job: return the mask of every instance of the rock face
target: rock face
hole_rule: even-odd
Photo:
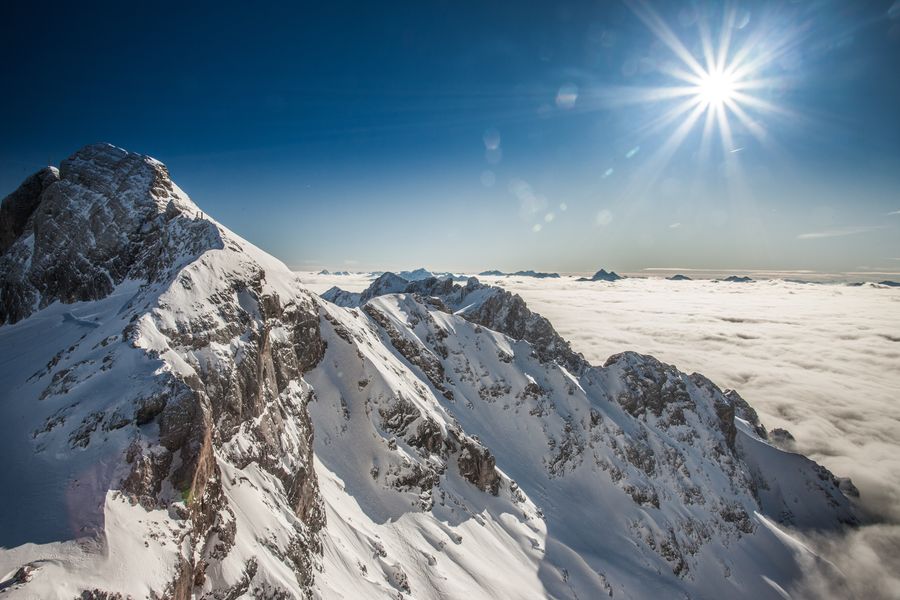
[[[217,232],[199,217],[199,209],[188,203],[184,203],[162,164],[108,145],[88,146],[62,163],[58,172],[46,169],[29,178],[20,188],[3,201],[4,224],[2,228],[5,251],[0,260],[0,322],[15,322],[57,300],[67,303],[103,298],[125,279],[157,281],[170,275],[178,260],[189,260],[192,254],[222,242],[215,239]],[[194,212],[177,221],[177,227],[168,227],[168,223],[185,211]],[[16,240],[9,244],[9,237],[17,232]],[[73,199],[80,209],[72,211]],[[76,202],[89,196],[91,202]]]
[[[17,350],[0,364],[0,449],[8,465],[0,474],[5,495],[0,520],[0,588],[11,597],[120,598],[491,597],[552,598],[616,596],[777,597],[799,579],[803,563],[779,526],[832,530],[854,522],[853,485],[803,457],[773,447],[754,410],[738,393],[639,353],[622,352],[598,367],[589,364],[518,296],[471,278],[461,285],[448,278],[409,279],[386,272],[360,295],[329,289],[330,303],[309,293],[286,267],[202,214],[154,159],[100,144],[80,150],[56,170],[41,171],[3,201],[0,346]]]
[[[53,167],[47,167],[27,178],[18,189],[5,198],[0,205],[0,256],[2,256],[13,243],[23,233],[40,201],[44,191],[59,180],[58,170]]]
[[[343,290],[336,286],[334,286],[323,293],[322,294],[322,298],[339,306],[346,307],[352,307],[360,305],[360,294]]]
[[[558,278],[561,276],[557,273],[537,272],[533,270],[522,270],[512,273],[508,274],[508,276],[521,276],[537,278]]]
[[[388,272],[381,275],[365,290],[360,294],[359,303],[364,304],[373,297],[381,295],[403,291],[409,283],[410,280],[392,273]]]

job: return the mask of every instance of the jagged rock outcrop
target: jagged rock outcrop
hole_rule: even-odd
[[[371,298],[381,295],[403,291],[409,284],[410,280],[394,274],[390,272],[386,272],[381,275],[365,290],[360,294],[359,301],[360,305],[364,304]]]
[[[497,496],[500,488],[500,477],[495,470],[496,460],[488,450],[471,443],[463,443],[457,462],[461,475],[481,490]]]

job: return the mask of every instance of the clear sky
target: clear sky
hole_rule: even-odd
[[[175,180],[210,215],[296,268],[371,269],[426,267],[451,270],[534,269],[576,272],[606,267],[629,272],[650,267],[900,272],[900,1],[806,0],[766,2],[588,2],[190,3],[6,3],[0,17],[3,91],[0,98],[0,194],[7,194],[30,172],[59,161],[87,142],[105,141],[158,158],[167,164]]]

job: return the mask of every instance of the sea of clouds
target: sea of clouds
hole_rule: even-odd
[[[808,284],[772,280],[743,283],[628,278],[617,282],[577,282],[572,278],[549,279],[484,277],[483,281],[496,284],[522,295],[531,309],[547,317],[564,337],[593,364],[602,364],[608,356],[628,349],[650,354],[689,373],[700,372],[724,388],[735,388],[758,412],[766,428],[786,428],[796,437],[796,448],[840,476],[849,476],[860,491],[860,503],[871,523],[843,536],[807,535],[805,540],[844,574],[843,583],[823,572],[813,572],[798,597],[900,598],[900,289],[868,285]],[[368,286],[368,277],[302,278],[318,293],[333,285],[356,291]]]

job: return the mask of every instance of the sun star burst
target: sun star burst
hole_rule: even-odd
[[[722,19],[714,37],[708,13],[698,19],[694,33],[698,36],[690,46],[699,49],[694,53],[645,0],[632,0],[629,4],[637,16],[644,22],[659,41],[673,53],[676,60],[660,66],[659,70],[672,83],[645,90],[641,102],[665,102],[671,105],[647,126],[647,134],[674,127],[660,152],[670,157],[698,124],[702,122],[701,150],[704,155],[708,151],[713,133],[717,130],[723,152],[734,151],[733,130],[739,128],[741,135],[749,134],[765,145],[770,141],[762,122],[766,116],[791,114],[787,110],[765,99],[766,93],[781,82],[778,77],[767,74],[791,42],[787,36],[776,37],[763,27],[749,28],[745,19],[738,19],[737,4],[727,2],[722,9]],[[740,33],[740,44],[734,41]]]

